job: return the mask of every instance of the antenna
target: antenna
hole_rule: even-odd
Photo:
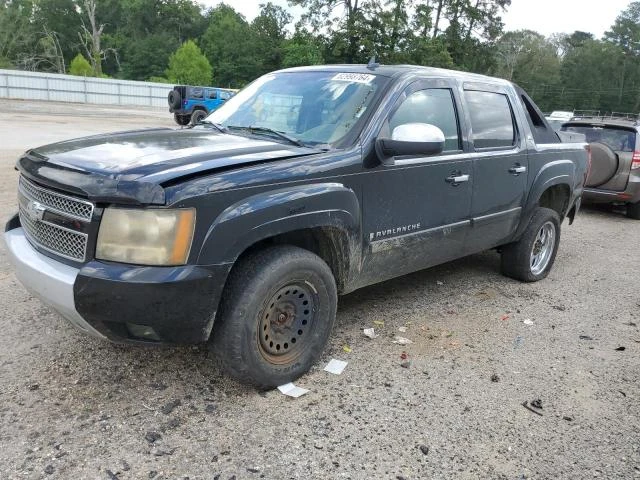
[[[366,67],[367,69],[374,70],[381,65],[377,62],[376,61],[376,55],[374,52],[374,54],[370,59]]]

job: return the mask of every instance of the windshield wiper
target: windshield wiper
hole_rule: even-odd
[[[257,127],[251,126],[247,127],[243,126],[235,126],[229,125],[226,129],[233,130],[242,130],[247,131],[251,134],[263,134],[273,136],[287,141],[291,144],[301,147],[306,147],[306,145],[301,141],[297,139],[282,132],[266,127]]]
[[[202,124],[206,125],[210,125],[216,128],[219,132],[223,133],[227,133],[227,129],[223,126],[219,124],[206,120],[201,120],[198,124],[198,125]]]

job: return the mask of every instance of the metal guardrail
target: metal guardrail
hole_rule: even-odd
[[[42,100],[107,105],[117,105],[159,107],[167,107],[167,94],[173,87],[169,84],[85,77],[47,73],[20,71],[0,69],[0,98],[8,98],[32,100]]]

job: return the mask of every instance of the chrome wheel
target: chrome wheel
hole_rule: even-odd
[[[539,275],[545,270],[549,263],[554,251],[556,239],[556,230],[555,226],[551,221],[547,221],[540,228],[533,243],[530,258],[530,265],[531,273],[535,275]]]

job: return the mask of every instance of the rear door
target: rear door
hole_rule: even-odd
[[[467,245],[468,253],[480,251],[505,243],[514,234],[519,222],[524,202],[528,175],[528,160],[524,134],[518,128],[514,107],[517,98],[510,95],[507,89],[499,85],[470,84],[464,83],[465,108],[470,129],[470,137],[473,160],[473,186],[471,215],[472,225]]]

